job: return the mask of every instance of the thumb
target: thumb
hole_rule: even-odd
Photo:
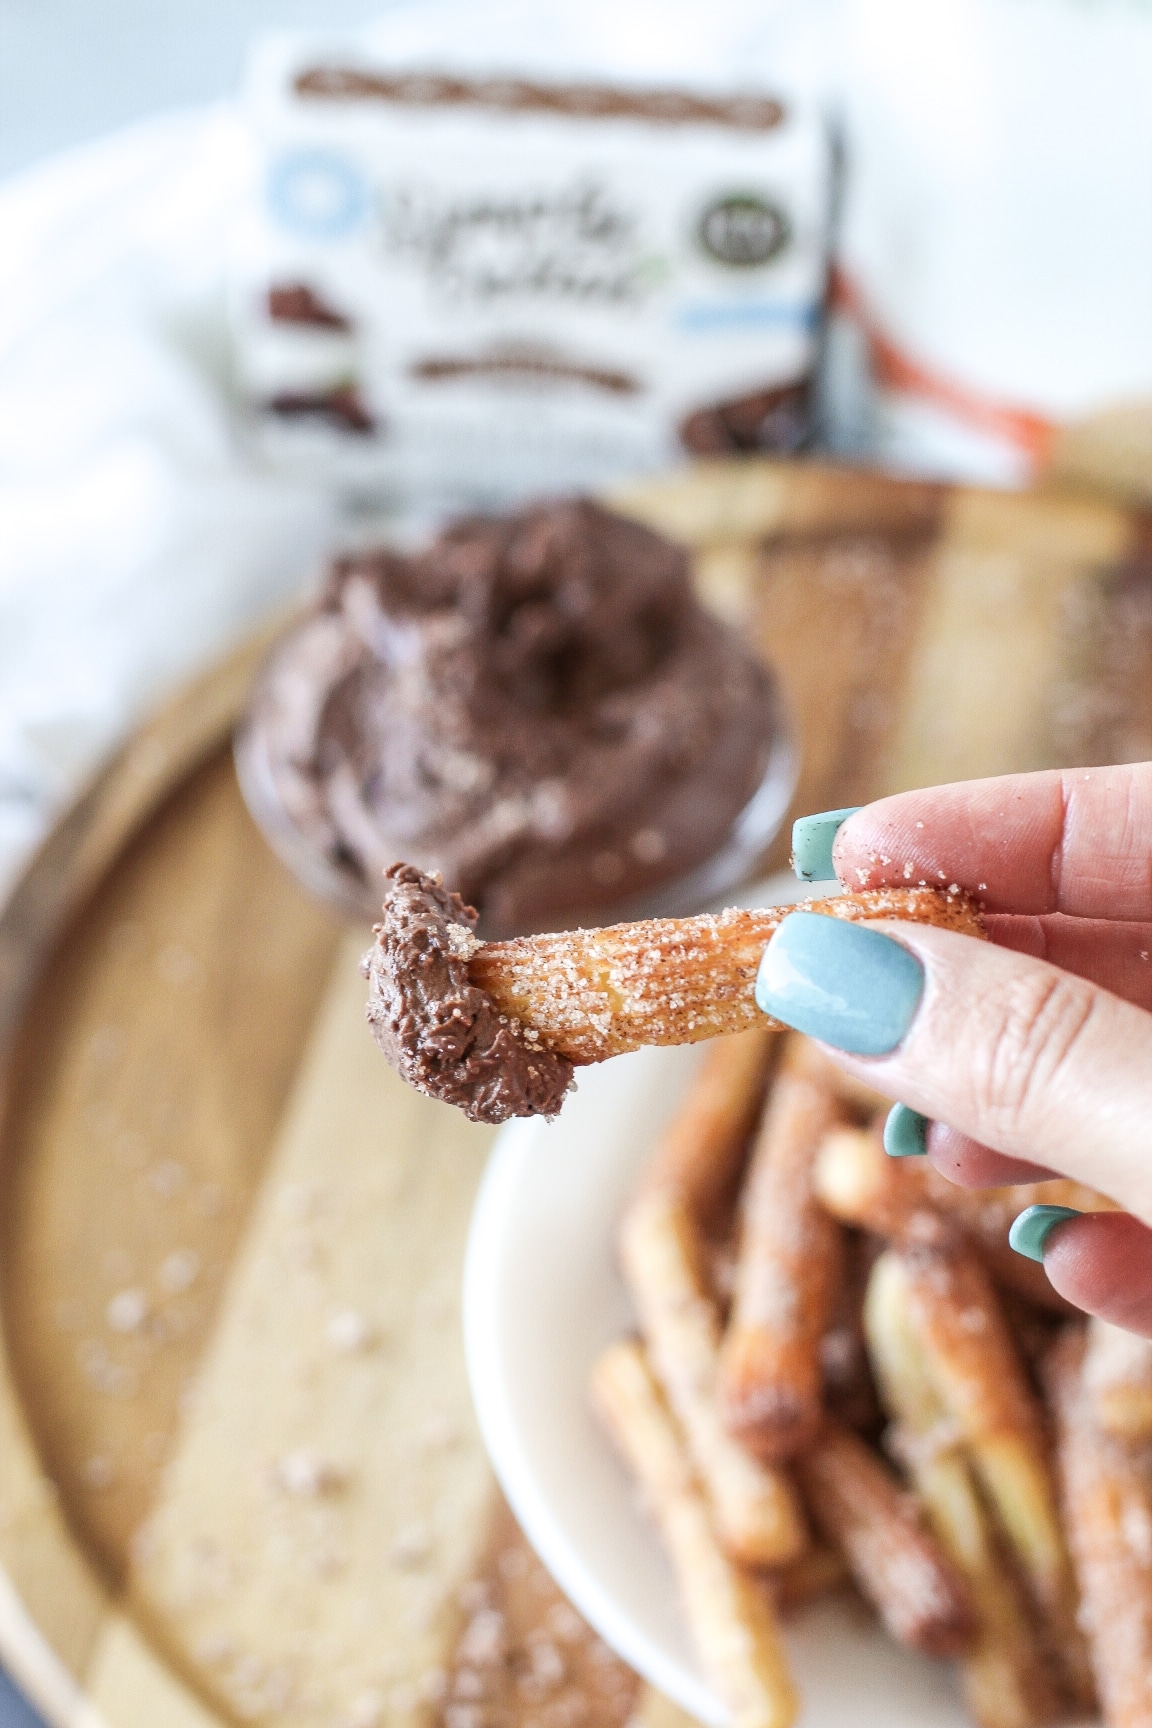
[[[787,917],[764,953],[757,982],[757,1002],[763,1011],[828,1045],[840,1064],[879,1091],[1003,1154],[1043,1165],[1098,1189],[1152,1225],[1152,1162],[1149,1127],[1152,1110],[1152,1015],[1046,962],[950,931],[897,923],[855,924],[807,912]]]

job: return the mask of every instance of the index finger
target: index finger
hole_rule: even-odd
[[[848,818],[838,832],[832,851],[837,875],[850,889],[899,885],[959,886],[979,898],[990,912],[1055,913],[1114,920],[1152,919],[1152,762],[1114,767],[1051,771],[964,782],[904,793],[878,800]]]

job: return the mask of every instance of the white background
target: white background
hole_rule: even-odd
[[[196,104],[230,93],[235,87],[246,43],[252,34],[274,26],[354,26],[390,10],[390,0],[0,0],[0,175],[144,117],[175,107]]]

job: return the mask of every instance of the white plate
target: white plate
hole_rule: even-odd
[[[496,1473],[526,1535],[562,1589],[605,1640],[647,1680],[711,1728],[724,1728],[727,1714],[695,1661],[681,1616],[673,1573],[621,1466],[592,1418],[586,1392],[590,1367],[601,1348],[634,1325],[630,1302],[617,1272],[613,1242],[620,1210],[659,1130],[672,1113],[701,1055],[697,1049],[645,1050],[581,1072],[578,1090],[552,1125],[536,1120],[512,1123],[499,1136],[478,1197],[468,1248],[464,1295],[466,1347],[475,1406]],[[788,1622],[787,1641],[808,1728],[968,1728],[950,1669],[898,1649],[850,1603],[827,1601]]]

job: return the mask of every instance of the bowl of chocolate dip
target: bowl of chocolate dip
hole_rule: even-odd
[[[695,598],[686,551],[647,528],[586,499],[565,499],[504,516],[462,518],[415,554],[383,548],[337,556],[315,607],[277,644],[259,677],[237,738],[237,765],[248,806],[275,850],[308,886],[355,915],[377,915],[383,870],[400,857],[434,873],[480,911],[480,934],[490,937],[695,910],[747,879],[782,820],[795,782],[796,756],[772,671]]]

